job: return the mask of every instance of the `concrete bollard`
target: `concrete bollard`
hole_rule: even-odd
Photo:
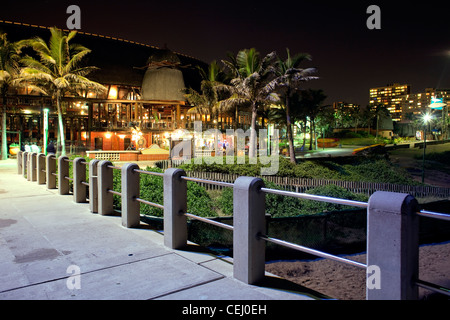
[[[413,196],[406,194],[378,191],[371,196],[368,203],[367,244],[367,266],[372,270],[374,265],[379,272],[377,280],[379,282],[377,286],[369,286],[369,277],[374,277],[375,275],[367,273],[367,281],[366,300],[418,300],[418,287],[415,283],[418,277],[419,245],[419,228],[418,205],[417,201]]]
[[[89,203],[90,209],[92,213],[97,213],[98,211],[98,185],[97,174],[98,162],[101,160],[94,159],[89,162]]]
[[[82,203],[86,202],[87,194],[86,184],[81,183],[86,181],[86,170],[85,159],[81,157],[78,157],[73,160],[73,192],[74,202],[78,203]]]
[[[107,166],[112,166],[112,162],[105,160],[101,160],[97,166],[97,173],[98,195],[98,213],[102,215],[108,215],[114,213],[113,202],[113,194],[107,191],[113,189],[113,169]]]
[[[55,189],[57,188],[56,183],[57,183],[56,172],[56,159],[54,154],[48,154],[46,157],[46,183],[47,189]]]
[[[174,249],[179,249],[185,247],[187,244],[187,217],[183,214],[187,212],[187,184],[186,180],[181,179],[181,176],[187,175],[183,169],[169,168],[164,173],[164,242],[165,246]]]
[[[45,179],[46,177],[45,173],[46,167],[45,168],[46,163],[45,153],[44,155],[44,153],[41,153],[37,154],[37,166],[36,170],[37,176],[37,183],[40,184],[44,184],[46,183]]]
[[[67,156],[60,156],[58,159],[58,190],[60,195],[65,195],[69,194],[70,189],[69,186],[69,180],[65,178],[69,176],[69,161],[65,161],[69,159]]]
[[[22,155],[22,174],[25,179],[27,177],[28,161],[28,152],[24,151]]]
[[[18,174],[20,175],[22,174],[22,170],[23,170],[22,166],[23,162],[22,162],[23,160],[22,159],[23,155],[23,151],[19,151],[17,154],[17,158]]]
[[[264,183],[260,178],[246,177],[238,177],[234,183],[233,194],[233,277],[247,284],[254,284],[264,278],[265,272],[265,240],[259,239],[258,235],[262,235],[266,233],[265,213],[265,195],[260,189],[264,187]]]
[[[140,203],[136,199],[140,194],[140,173],[133,171],[140,168],[136,163],[128,163],[122,166],[121,176],[122,210],[122,226],[129,228],[138,227],[140,224]]]
[[[30,181],[35,181],[37,180],[36,169],[36,163],[37,153],[33,152],[28,154],[28,161],[27,180]]]

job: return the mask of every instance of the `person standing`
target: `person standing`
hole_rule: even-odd
[[[51,153],[56,154],[56,150],[54,145],[53,142],[54,141],[50,141],[49,145],[47,147],[47,154]]]

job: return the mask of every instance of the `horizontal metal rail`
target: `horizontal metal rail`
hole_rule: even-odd
[[[112,169],[116,169],[121,170],[122,168],[117,166],[109,165],[107,167]]]
[[[65,179],[71,181],[75,180],[74,179],[69,177],[70,176],[64,176]]]
[[[423,288],[436,292],[449,296],[450,296],[450,289],[448,288],[431,283],[418,279],[415,284]]]
[[[159,204],[155,203],[139,198],[135,198],[136,201],[146,204],[151,206],[156,207],[160,209],[164,209],[164,206]]]
[[[314,195],[303,193],[292,192],[288,191],[280,190],[265,188],[261,188],[261,191],[272,194],[287,196],[298,198],[318,201],[345,205],[357,207],[366,208],[368,207],[368,203],[364,202],[357,201],[344,199],[333,198],[331,197]]]
[[[87,186],[89,186],[89,183],[85,182],[86,181],[81,181],[81,184]]]
[[[184,213],[184,215],[193,219],[198,220],[203,222],[230,230],[234,230],[234,227],[230,225],[219,222],[206,218],[195,215],[188,213]]]
[[[263,235],[259,235],[259,239],[260,238],[268,242],[269,242],[287,247],[293,249],[307,253],[324,258],[330,259],[336,261],[355,266],[361,268],[367,268],[367,265],[362,263],[347,259],[337,256],[320,251],[302,246],[285,241]]]
[[[163,177],[164,175],[164,173],[154,172],[137,169],[135,169],[132,171],[144,174],[152,175],[156,176],[160,176]]]
[[[424,210],[420,210],[422,211],[416,213],[420,216],[421,216],[438,219],[448,221],[450,221],[450,215],[448,214],[433,212]]]
[[[66,158],[62,159],[67,162],[73,162],[73,160]]]
[[[229,187],[233,187],[235,185],[232,183],[225,182],[219,181],[207,180],[199,178],[190,177],[186,176],[182,176],[181,179],[192,181],[200,183],[204,183],[221,186]]]
[[[119,192],[109,189],[107,189],[107,192],[120,196],[121,196],[123,195]]]

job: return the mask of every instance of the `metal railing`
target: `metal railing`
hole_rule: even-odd
[[[266,188],[261,178],[247,177],[239,177],[232,183],[188,177],[184,170],[173,168],[167,169],[164,173],[141,170],[137,164],[131,163],[118,167],[106,160],[92,160],[88,163],[82,158],[69,159],[63,156],[57,158],[53,155],[19,152],[17,159],[18,163],[18,173],[26,176],[28,180],[46,184],[49,189],[59,188],[59,194],[69,194],[69,181],[73,181],[73,194],[75,202],[85,202],[87,198],[86,188],[89,188],[89,200],[91,212],[103,215],[114,214],[113,195],[120,196],[122,201],[121,212],[123,226],[129,228],[137,227],[140,223],[140,204],[150,205],[164,210],[164,243],[167,247],[178,249],[187,246],[187,218],[194,219],[229,230],[233,232],[233,274],[235,278],[249,284],[255,284],[265,276],[265,242],[271,243],[367,270],[366,300],[391,299],[418,299],[418,287],[450,296],[450,289],[422,280],[418,278],[419,225],[418,216],[450,221],[450,215],[423,210],[419,211],[416,199],[408,194],[379,191],[375,193],[365,202]],[[266,234],[265,211],[265,194],[272,194],[357,207],[367,209],[367,263],[362,263],[272,237]],[[233,188],[233,226],[187,212],[187,181]],[[140,197],[140,174],[153,175],[163,178],[164,190],[164,204],[153,203]],[[113,170],[121,170],[121,192],[113,190]],[[377,285],[369,287],[369,279],[374,275],[368,272],[375,265],[380,272]],[[69,163],[73,164],[73,177],[69,177]],[[86,165],[89,165],[89,182],[86,182]],[[45,172],[45,180],[41,175]]]

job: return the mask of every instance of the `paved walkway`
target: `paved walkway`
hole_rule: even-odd
[[[163,245],[163,235],[141,223],[140,228],[128,229],[122,227],[120,217],[91,214],[88,204],[77,204],[72,201],[72,196],[59,196],[56,190],[47,190],[46,186],[28,181],[18,174],[15,160],[0,161],[0,300],[14,299],[65,300],[95,300],[99,299],[114,300],[136,299],[191,300],[309,300],[324,297],[307,289],[269,274],[259,286],[246,285],[232,278],[232,259],[218,257],[204,251],[192,243],[187,250],[170,250]]]

